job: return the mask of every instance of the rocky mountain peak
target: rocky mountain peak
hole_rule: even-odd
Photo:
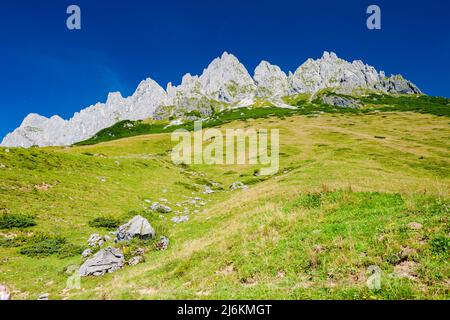
[[[25,118],[22,125],[4,138],[1,145],[11,147],[29,147],[35,145],[46,146],[69,145],[90,138],[99,131],[122,120],[139,120],[158,115],[158,108],[164,109],[168,106],[172,108],[172,115],[178,116],[187,111],[196,111],[205,116],[212,114],[211,101],[232,107],[236,107],[252,105],[255,97],[263,98],[280,107],[284,107],[281,97],[301,93],[313,93],[326,88],[331,88],[337,92],[351,93],[356,89],[364,89],[375,90],[387,93],[399,93],[404,94],[421,93],[417,86],[400,76],[387,77],[381,72],[359,60],[348,62],[338,57],[335,53],[325,51],[321,57],[315,60],[310,58],[294,72],[287,75],[281,68],[263,60],[256,68],[252,78],[244,65],[232,54],[225,52],[208,65],[200,76],[193,76],[189,73],[184,76],[180,85],[176,87],[169,83],[166,91],[155,81],[149,78],[141,82],[132,96],[125,98],[118,92],[110,93],[105,103],[98,103],[78,112],[68,121],[56,116],[48,118],[32,113]]]

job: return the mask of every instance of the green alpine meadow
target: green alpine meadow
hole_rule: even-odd
[[[0,147],[0,282],[14,300],[59,299],[282,299],[381,299],[450,299],[450,99],[427,96],[421,93],[381,92],[367,89],[348,92],[325,89],[317,92],[286,95],[277,100],[260,98],[245,106],[235,107],[212,99],[171,105],[158,109],[160,116],[136,120],[120,120],[83,140],[62,146]],[[261,175],[262,164],[239,164],[173,163],[171,155],[176,143],[170,135],[177,128],[193,133],[195,120],[203,119],[203,127],[224,132],[228,129],[279,129],[279,170],[271,175]],[[99,267],[106,257],[109,264],[107,270]]]

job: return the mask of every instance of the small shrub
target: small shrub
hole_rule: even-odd
[[[51,237],[44,235],[40,235],[34,237],[28,241],[27,245],[23,247],[19,250],[19,253],[30,257],[34,257],[41,258],[50,256],[56,254],[60,253],[60,252],[66,243],[66,239],[59,237]]]
[[[117,219],[109,217],[97,217],[89,222],[89,226],[93,227],[94,228],[99,228],[114,229],[120,226],[121,223],[122,222]]]
[[[36,225],[34,218],[26,215],[16,214],[4,214],[0,216],[0,229],[24,228],[31,227]]]
[[[443,235],[438,235],[433,238],[430,242],[431,250],[436,253],[449,253],[450,247],[450,238]]]

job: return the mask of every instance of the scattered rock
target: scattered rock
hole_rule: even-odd
[[[172,222],[177,223],[187,222],[189,219],[189,217],[187,216],[176,216],[178,217],[173,217],[171,220]]]
[[[102,237],[98,234],[93,234],[89,237],[88,241],[88,245],[91,247],[101,247],[104,243],[105,241],[103,237]]]
[[[101,276],[107,273],[111,273],[116,271],[120,269],[124,266],[125,261],[123,253],[117,248],[109,247],[101,250],[88,260],[80,267],[79,272],[79,276]]]
[[[98,180],[101,182],[105,182],[108,180],[104,177],[98,177]]]
[[[156,212],[163,213],[169,213],[173,210],[171,208],[165,205],[161,204],[157,202],[154,202],[151,206],[151,210],[152,210]]]
[[[43,293],[45,294],[41,294],[38,298],[38,300],[44,301],[45,300],[49,300],[49,294],[47,293]]]
[[[205,188],[203,192],[203,194],[213,194],[215,192],[211,187],[207,186],[205,186]]]
[[[47,191],[51,188],[53,187],[53,186],[44,182],[44,183],[37,185],[34,186],[35,189],[42,191]]]
[[[322,102],[327,105],[330,105],[338,107],[355,109],[360,108],[360,106],[356,100],[349,98],[339,96],[331,95],[327,95],[322,97]]]
[[[4,301],[9,300],[11,299],[11,295],[9,290],[5,285],[1,285],[0,283],[0,301]]]
[[[70,265],[65,269],[65,273],[68,275],[71,275],[78,271],[79,270],[79,266],[77,265]]]
[[[119,227],[116,236],[118,241],[127,241],[132,239],[136,237],[144,238],[152,238],[155,236],[155,232],[148,220],[141,216],[139,214],[133,218],[127,223]]]
[[[0,169],[2,169],[6,168],[6,165],[5,165],[1,163],[0,164]]]
[[[92,255],[92,251],[89,249],[85,249],[82,254],[82,257],[86,258]]]
[[[129,265],[132,266],[136,265],[140,263],[144,262],[144,257],[142,256],[135,256],[131,258],[128,262]]]
[[[169,243],[169,239],[167,237],[163,236],[161,236],[159,241],[160,242],[156,243],[156,249],[159,250],[166,250],[168,247]]]
[[[220,270],[216,272],[216,274],[227,275],[232,274],[235,270],[234,271],[234,266],[232,265],[228,265],[226,266]]]
[[[237,182],[233,182],[230,187],[231,190],[236,190],[241,189],[245,190],[248,189],[248,186],[247,186],[241,182],[239,181],[235,181]]]
[[[414,230],[417,230],[422,228],[422,224],[421,224],[417,222],[412,222],[408,224],[407,227]]]

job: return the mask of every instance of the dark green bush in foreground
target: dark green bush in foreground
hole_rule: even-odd
[[[24,228],[29,227],[37,225],[36,224],[33,217],[28,216],[19,214],[4,214],[0,216],[0,229]]]

